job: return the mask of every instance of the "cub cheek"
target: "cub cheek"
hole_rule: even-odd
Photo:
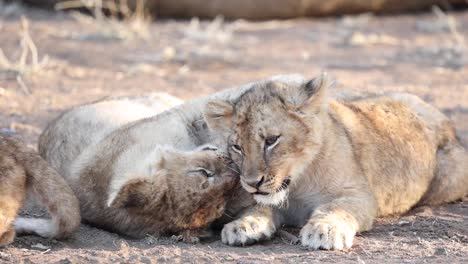
[[[291,170],[295,167],[295,164],[300,164],[301,162],[301,157],[293,154],[291,153],[283,152],[285,153],[280,153],[283,155],[278,155],[273,159],[269,162],[270,168],[270,174],[273,175],[281,177],[289,174]]]
[[[200,184],[200,189],[204,189],[202,190],[209,188],[211,184],[207,181],[205,181]]]
[[[291,166],[286,166],[277,170],[276,170],[274,174],[276,179],[281,179],[287,177],[289,177],[291,172]]]
[[[217,177],[207,177],[209,178],[204,179],[200,185],[201,190],[202,189],[206,189],[214,185],[215,185],[220,181],[215,178]]]

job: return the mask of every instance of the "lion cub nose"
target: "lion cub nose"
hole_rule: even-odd
[[[257,178],[245,180],[245,183],[252,187],[256,189],[261,188],[259,187],[263,184],[264,180],[264,176],[260,177],[262,178]]]

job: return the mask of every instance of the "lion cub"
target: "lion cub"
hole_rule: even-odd
[[[87,222],[100,227],[133,237],[139,237],[149,234],[157,235],[182,233],[184,240],[188,242],[197,242],[199,233],[209,224],[222,216],[227,205],[231,214],[235,213],[232,197],[244,192],[238,184],[238,175],[237,170],[225,154],[212,144],[214,139],[210,136],[202,119],[202,107],[195,103],[190,103],[164,113],[159,113],[182,102],[176,98],[154,94],[149,96],[110,99],[95,103],[76,107],[63,114],[49,125],[40,137],[39,146],[41,155],[63,174],[80,200],[83,219]]]
[[[80,222],[80,218],[78,201],[70,188],[61,176],[55,171],[36,153],[17,140],[0,135],[0,246],[4,246],[10,243],[14,240],[16,232],[21,233],[33,233],[44,237],[65,238],[78,228]],[[44,219],[20,218],[16,219],[17,213],[23,205],[27,188],[31,190],[47,208],[52,217],[52,220]]]
[[[215,100],[207,104],[205,115],[208,124],[215,132],[226,134],[231,157],[241,169],[241,184],[261,204],[271,206],[256,206],[244,213],[241,218],[226,225],[222,232],[222,241],[230,245],[245,245],[273,235],[278,227],[284,224],[302,227],[301,240],[303,245],[315,249],[341,249],[351,247],[354,235],[358,232],[370,229],[375,217],[404,213],[416,205],[434,205],[459,199],[468,194],[468,154],[458,141],[453,124],[446,116],[414,95],[400,93],[349,99],[333,99],[325,96],[329,83],[324,75],[315,79],[297,84],[271,81],[261,82],[234,101]]]

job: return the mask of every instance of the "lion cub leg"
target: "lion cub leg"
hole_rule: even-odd
[[[468,152],[457,142],[452,142],[440,148],[437,152],[437,168],[434,177],[428,190],[419,203],[419,205],[437,205],[442,203],[451,202],[462,198],[468,194]]]
[[[280,223],[279,222],[279,217],[274,208],[268,206],[256,205],[245,211],[239,219],[225,225],[221,234],[222,242],[229,245],[238,246],[242,246],[252,244],[259,241],[268,239],[272,237]]]
[[[26,182],[26,175],[23,169],[19,167],[15,160],[6,156],[0,156],[0,246],[4,246],[12,242],[15,237],[15,230],[13,224],[19,210],[22,207],[25,196]]]
[[[15,238],[16,234],[15,230],[13,226],[10,226],[8,230],[5,232],[1,234],[0,239],[0,247],[3,247],[13,242],[14,238]]]
[[[174,237],[178,240],[181,240],[186,243],[191,244],[195,244],[200,243],[201,240],[206,239],[212,237],[213,234],[212,234],[211,230],[207,230],[206,228],[202,228],[198,229],[191,229],[183,230],[180,235]]]
[[[370,229],[376,213],[376,205],[374,199],[370,192],[362,191],[355,194],[338,197],[328,202],[318,206],[313,212],[307,223],[302,228],[300,234],[302,245],[314,249],[340,250],[351,247],[356,233]]]

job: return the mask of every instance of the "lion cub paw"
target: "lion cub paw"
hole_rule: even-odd
[[[245,217],[225,225],[222,231],[221,237],[223,243],[233,246],[242,246],[252,244],[259,241],[271,238],[271,236],[275,233],[276,229],[272,221],[265,218],[249,216],[250,217]]]
[[[302,245],[313,249],[342,250],[346,248],[351,248],[356,231],[354,227],[344,221],[330,217],[328,218],[311,219],[301,230],[300,234]]]
[[[4,232],[0,234],[0,247],[6,246],[7,245],[13,242],[14,239],[16,234],[15,229],[12,227],[9,228],[9,229]]]

